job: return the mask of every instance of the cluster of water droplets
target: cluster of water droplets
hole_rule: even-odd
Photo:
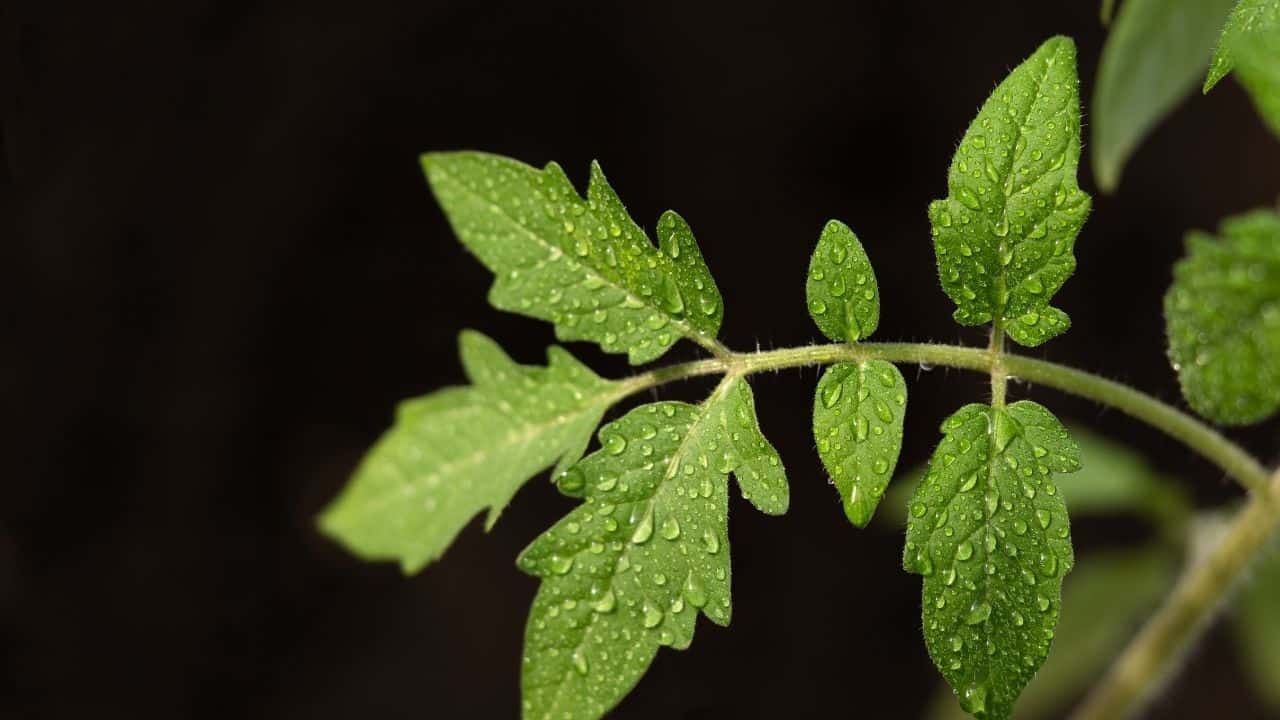
[[[908,541],[904,558],[909,569],[926,577],[923,602],[926,635],[932,656],[959,693],[962,704],[969,712],[981,712],[990,698],[1010,703],[1047,655],[1058,616],[1058,600],[1062,577],[1070,568],[1072,558],[1066,514],[1050,472],[1079,464],[1064,450],[1049,449],[1071,443],[1056,421],[1032,427],[1024,422],[1041,422],[1043,408],[1017,405],[1018,420],[1005,411],[970,405],[944,423],[945,437],[936,452],[927,475],[910,506]]]
[[[1058,48],[1030,60],[999,87],[985,105],[956,152],[949,180],[950,198],[932,203],[929,211],[939,271],[945,289],[957,305],[955,319],[965,325],[983,324],[999,317],[1017,342],[1035,346],[1067,329],[1066,316],[1046,304],[1074,269],[1073,244],[1089,210],[1089,197],[1076,187],[1075,170],[1078,162],[1080,122],[1078,96],[1074,73],[1061,73],[1074,63],[1074,49]]]
[[[559,476],[556,483],[568,494],[585,498],[585,502],[532,544],[518,560],[521,568],[544,579],[531,616],[525,673],[537,675],[538,682],[565,684],[567,676],[543,675],[542,666],[566,667],[588,687],[586,694],[608,706],[611,693],[624,691],[647,666],[658,646],[687,647],[699,609],[717,623],[728,624],[730,610],[727,523],[727,474],[733,473],[761,480],[771,467],[781,470],[775,454],[759,434],[748,388],[732,386],[700,407],[677,402],[654,403],[637,408],[600,430],[600,448]],[[778,492],[749,483],[758,492]]]
[[[542,172],[512,160],[475,154],[455,154],[434,162],[449,165],[449,171],[427,171],[460,239],[498,276],[490,299],[499,307],[555,322],[562,340],[594,340],[611,352],[628,352],[637,363],[657,357],[681,336],[698,335],[714,339],[723,313],[720,296],[686,223],[671,211],[659,218],[657,248],[629,216],[599,168],[594,163],[585,199],[579,195],[558,165],[551,163]]]
[[[899,456],[906,399],[905,382],[896,367],[886,362],[873,361],[857,364],[851,363],[832,365],[820,379],[816,393],[813,423],[817,449],[827,471],[840,493],[848,516],[857,526],[865,526],[883,495]]]
[[[879,297],[878,286],[870,263],[856,235],[841,222],[833,220],[825,226],[811,260],[806,285],[806,297],[811,317],[829,338],[839,341],[854,342],[871,334],[877,328],[879,317]]]

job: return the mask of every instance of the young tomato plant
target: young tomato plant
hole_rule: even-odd
[[[1057,477],[1082,468],[1078,442],[1048,408],[1008,397],[1008,377],[1055,387],[1119,409],[1185,442],[1256,494],[1215,546],[1197,562],[1081,711],[1082,717],[1109,717],[1131,711],[1217,604],[1277,523],[1280,482],[1211,427],[1137,390],[1073,369],[1009,352],[1006,344],[1036,347],[1069,330],[1070,319],[1052,300],[1075,269],[1074,245],[1090,209],[1090,197],[1077,186],[1081,119],[1075,45],[1065,36],[1047,40],[997,86],[963,136],[947,177],[947,196],[928,205],[939,280],[960,325],[990,327],[986,348],[868,341],[881,316],[878,282],[862,242],[850,227],[833,219],[821,231],[804,286],[809,317],[833,343],[742,354],[717,340],[724,310],[720,293],[685,220],[669,210],[656,223],[656,245],[627,212],[596,163],[583,196],[554,162],[541,169],[474,151],[423,155],[426,178],[461,241],[496,277],[488,296],[495,307],[551,322],[561,341],[590,341],[639,365],[657,360],[681,338],[698,344],[709,357],[614,379],[602,378],[558,346],[550,348],[546,366],[519,366],[492,340],[468,330],[459,341],[468,384],[408,401],[320,522],[324,531],[367,560],[394,560],[413,573],[437,559],[474,515],[487,510],[489,526],[524,482],[550,467],[559,491],[582,502],[520,553],[518,568],[542,580],[528,617],[522,665],[524,718],[598,718],[622,701],[663,647],[688,648],[699,614],[722,626],[730,623],[729,477],[758,511],[781,516],[790,502],[783,462],[758,425],[749,375],[786,367],[828,365],[815,390],[812,419],[815,444],[852,525],[866,527],[886,493],[900,452],[908,388],[895,363],[943,365],[988,373],[990,396],[959,408],[940,425],[943,437],[908,502],[903,566],[922,578],[922,627],[929,653],[966,712],[980,718],[1006,718],[1050,651],[1060,618],[1063,580],[1075,563],[1068,513]],[[1220,239],[1195,234],[1166,300],[1171,357],[1190,405],[1209,419],[1228,424],[1258,421],[1280,408],[1280,217],[1261,210],[1223,223]],[[677,379],[719,375],[714,391],[699,404],[665,401],[641,404],[594,432],[608,409],[626,398]],[[1142,0],[1130,0],[1121,12],[1141,11]],[[1214,80],[1230,66],[1214,60]],[[1114,180],[1123,157],[1107,166]]]

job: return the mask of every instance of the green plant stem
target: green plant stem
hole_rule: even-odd
[[[1252,492],[1266,488],[1268,473],[1254,458],[1205,423],[1145,393],[1123,384],[1082,371],[1046,361],[1006,353],[996,356],[990,349],[917,343],[860,343],[806,346],[748,353],[738,353],[659,368],[622,381],[621,396],[669,382],[692,377],[727,373],[750,374],[762,371],[874,359],[925,366],[943,366],[989,373],[998,363],[1009,376],[1053,388],[1115,408],[1168,434],[1212,462]]]
[[[720,356],[648,371],[621,382],[620,396],[681,379],[712,374],[744,375],[767,370],[870,360],[957,368],[990,373],[992,381],[993,404],[1003,404],[1008,376],[1064,391],[1115,408],[1168,434],[1209,460],[1252,492],[1252,497],[1211,552],[1188,569],[1166,601],[1112,667],[1106,677],[1075,715],[1076,720],[1109,720],[1134,714],[1178,665],[1184,653],[1280,523],[1280,470],[1273,477],[1249,454],[1203,422],[1135,388],[1076,369],[1003,351],[1003,333],[997,330],[988,349],[916,343],[870,343],[818,345]]]
[[[1000,322],[998,321],[992,325],[989,351],[991,362],[990,374],[992,397],[991,405],[995,408],[1004,408],[1006,399],[1008,374],[1004,364],[1004,344],[1005,332]]]
[[[1041,360],[1005,353],[995,334],[987,349],[956,346],[912,343],[872,343],[819,345],[746,353],[734,353],[653,370],[622,381],[620,396],[685,378],[715,374],[744,375],[769,370],[874,359],[929,367],[935,365],[991,373],[993,404],[1003,403],[1008,376],[1067,392],[1115,408],[1170,435],[1209,460],[1252,492],[1251,500],[1235,518],[1219,543],[1203,558],[1188,568],[1166,601],[1125,650],[1074,717],[1078,720],[1110,720],[1134,715],[1176,669],[1185,652],[1238,582],[1240,577],[1280,524],[1280,471],[1271,476],[1252,456],[1203,422],[1137,389],[1076,369]]]
[[[1241,577],[1280,525],[1280,471],[1271,477],[1265,490],[1253,494],[1244,509],[1238,512],[1217,544],[1202,558],[1187,569],[1163,604],[1113,664],[1106,675],[1073,716],[1074,720],[1110,720],[1129,717],[1137,713],[1180,665],[1188,649],[1237,585]]]

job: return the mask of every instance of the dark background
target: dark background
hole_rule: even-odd
[[[580,184],[597,157],[638,221],[648,227],[670,206],[689,219],[727,303],[722,339],[740,350],[818,340],[803,306],[803,275],[820,227],[830,216],[848,221],[863,239],[881,277],[884,315],[877,338],[983,343],[982,331],[957,328],[936,280],[924,206],[943,192],[953,146],[994,83],[1052,33],[1077,38],[1086,108],[1104,35],[1094,2],[901,2],[709,4],[166,1],[119,3],[9,0],[0,7],[0,274],[5,340],[0,345],[4,452],[0,483],[0,717],[387,718],[516,717],[522,624],[537,582],[514,569],[515,554],[572,504],[539,480],[529,484],[488,536],[473,522],[441,561],[415,577],[357,561],[315,533],[313,519],[389,421],[395,401],[461,380],[453,340],[464,326],[485,330],[525,362],[540,362],[551,328],[486,306],[487,272],[456,243],[418,172],[418,152],[477,147],[541,164],[556,158]],[[919,633],[919,579],[901,572],[899,535],[849,527],[819,465],[808,430],[814,370],[762,376],[755,383],[764,428],[786,460],[794,494],[789,515],[768,519],[734,499],[735,614],[730,630],[702,622],[689,652],[664,651],[615,717],[913,717],[938,682]],[[1231,82],[1181,107],[1137,153],[1116,196],[1100,196],[1078,244],[1079,272],[1058,297],[1075,327],[1034,354],[1100,372],[1177,403],[1176,381],[1164,358],[1160,301],[1185,230],[1277,199],[1280,149]],[[1218,630],[1154,711],[1154,717],[1263,717]],[[1237,494],[1221,473],[1152,429],[1051,391],[1015,385],[1015,396],[1029,396],[1143,449],[1161,469],[1180,474],[1205,505]],[[979,375],[907,370],[912,389],[903,466],[925,460],[947,412],[986,393]],[[1141,537],[1132,525],[1077,522],[1079,551]],[[609,375],[629,372],[621,359],[580,344],[572,350]],[[1274,425],[1236,435],[1270,461],[1276,447]],[[697,383],[662,390],[663,397],[697,397]],[[668,360],[697,354],[682,344]]]

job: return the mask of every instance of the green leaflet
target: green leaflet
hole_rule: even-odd
[[[657,359],[682,336],[712,348],[723,317],[722,299],[686,222],[671,210],[658,219],[659,250],[631,218],[595,162],[584,201],[557,164],[551,162],[541,171],[509,158],[474,152],[423,154],[422,163],[432,189],[461,241],[496,277],[488,298],[495,307],[552,322],[561,341],[590,340],[609,352],[626,352],[632,365]]]
[[[819,454],[842,500],[847,517],[856,527],[866,527],[883,495],[899,458],[906,399],[906,384],[897,368],[883,360],[836,364],[826,370],[818,384],[814,398],[813,429]],[[811,259],[806,285],[809,313],[820,329],[833,341],[854,342],[871,334],[878,325],[880,309],[878,287],[874,272],[858,237],[844,224],[833,219],[826,224]]]
[[[879,296],[877,282],[869,260],[855,233],[847,225],[832,219],[825,226],[811,259],[806,284],[807,303],[812,319],[827,337],[838,342],[854,342],[872,334],[878,325],[879,315]]]
[[[1061,35],[1048,40],[997,87],[969,127],[953,159],[948,178],[949,197],[930,203],[929,212],[939,275],[945,292],[957,306],[954,317],[961,325],[995,324],[1021,345],[1034,346],[1060,334],[1070,325],[1068,316],[1048,302],[1075,269],[1074,241],[1090,210],[1090,197],[1075,184],[1080,148],[1080,116],[1075,44]]]
[[[1066,716],[1069,705],[1104,671],[1174,582],[1179,565],[1177,556],[1168,546],[1152,545],[1147,547],[1090,554],[1080,558],[1063,586],[1061,615],[1052,652],[1017,701],[1015,717],[1021,720],[1051,720]],[[967,716],[957,705],[952,690],[944,686],[936,694],[926,715],[931,720],[958,720]]]
[[[549,348],[547,368],[516,365],[492,340],[471,330],[460,335],[461,358],[471,385],[444,389],[401,404],[394,425],[369,452],[342,493],[322,514],[320,528],[360,557],[372,560],[398,559],[406,573],[417,571],[441,555],[461,529],[480,511],[490,507],[488,527],[524,481],[558,461],[563,468],[580,458],[605,410],[621,396],[617,383],[601,379],[560,347]]]
[[[1239,0],[1228,18],[1209,68],[1202,91],[1206,93],[1211,89],[1235,67],[1234,51],[1235,45],[1243,36],[1251,33],[1268,30],[1280,26],[1280,0]]]
[[[942,425],[944,436],[911,503],[903,567],[923,577],[923,630],[931,657],[958,695],[964,709],[979,718],[1008,718],[1018,696],[1047,655],[1058,617],[1061,584],[1074,561],[1066,508],[1050,472],[1070,472],[1079,468],[1078,448],[1058,420],[1044,407],[1024,399],[1001,409],[972,404],[960,409]]]
[[[906,399],[906,386],[900,371],[891,363],[876,360],[857,363],[839,363],[826,370],[818,384],[814,400],[813,427],[818,452],[840,495],[847,517],[856,527],[865,528],[879,504],[898,461],[902,441]]]
[[[1260,421],[1280,408],[1280,217],[1268,209],[1225,220],[1220,226],[1220,241],[1204,233],[1194,232],[1187,237],[1187,256],[1174,266],[1174,282],[1164,298],[1170,360],[1177,371],[1184,396],[1197,413],[1222,424],[1237,425]]]
[[[1116,189],[1125,163],[1147,133],[1170,111],[1196,88],[1204,65],[1212,53],[1222,25],[1234,0],[1127,0],[1121,7],[1102,53],[1092,105],[1092,162],[1097,183],[1106,193]]]
[[[1257,110],[1274,133],[1280,138],[1280,26],[1275,26],[1267,30],[1246,34],[1239,38],[1233,46],[1233,55],[1236,65],[1237,78],[1250,94]]]
[[[1240,593],[1234,613],[1234,630],[1245,668],[1252,679],[1254,688],[1273,711],[1280,711],[1280,611],[1280,558],[1275,547],[1259,562],[1248,585]]]
[[[601,717],[637,683],[661,645],[682,649],[690,644],[699,610],[717,624],[727,625],[730,618],[730,568],[727,529],[728,473],[734,472],[744,495],[764,513],[779,514],[786,510],[789,492],[778,454],[759,432],[750,387],[739,377],[728,377],[700,407],[678,402],[660,402],[638,407],[600,430],[600,449],[580,461],[569,473],[580,475],[584,502],[532,543],[519,558],[519,568],[543,579],[527,622],[523,666],[524,717],[563,720]]]

